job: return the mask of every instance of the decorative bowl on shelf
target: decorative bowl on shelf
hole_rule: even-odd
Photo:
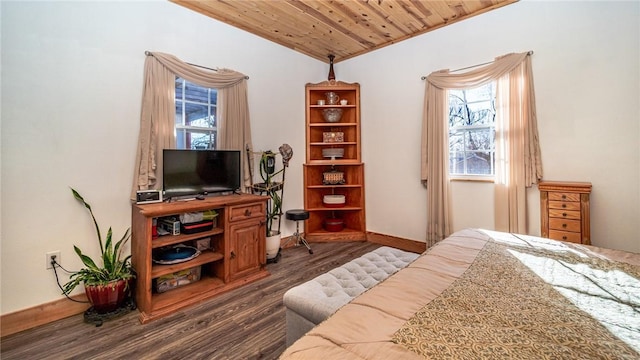
[[[322,149],[322,153],[323,157],[335,158],[344,156],[344,148],[325,148],[327,149]]]
[[[328,218],[324,220],[324,226],[325,230],[332,232],[338,232],[343,230],[344,226],[344,222],[342,219],[336,218]]]
[[[344,207],[345,205],[346,200],[344,195],[324,195],[323,200],[323,205],[326,207]]]
[[[328,122],[339,122],[341,118],[343,113],[343,109],[339,108],[327,108],[322,110],[324,120]]]

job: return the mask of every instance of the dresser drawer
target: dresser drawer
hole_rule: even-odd
[[[556,209],[549,209],[549,217],[552,218],[570,219],[579,220],[581,219],[581,212],[579,211],[570,210]]]
[[[255,218],[266,218],[265,208],[263,203],[254,203],[252,204],[243,205],[237,206],[231,206],[229,212],[230,212],[230,216],[229,220],[232,222]]]
[[[575,243],[581,243],[581,237],[582,239],[581,233],[577,233],[564,231],[550,230],[549,233],[549,238],[551,239],[570,242]]]
[[[580,209],[580,202],[575,202],[555,201],[549,201],[549,208],[551,209],[555,209],[574,210],[579,211]]]
[[[550,218],[549,221],[549,228],[555,230],[574,232],[581,232],[581,220],[570,220],[566,219]]]
[[[567,201],[580,202],[580,195],[579,193],[557,192],[549,192],[548,196],[550,201]]]

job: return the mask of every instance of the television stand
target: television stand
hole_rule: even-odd
[[[140,312],[139,321],[143,323],[171,314],[183,308],[265,277],[269,275],[266,269],[266,231],[265,226],[267,197],[253,194],[209,196],[199,201],[175,201],[167,203],[139,204],[132,204],[132,264],[137,274],[135,290],[137,305]],[[154,219],[167,216],[177,217],[183,213],[206,211],[214,210],[218,213],[215,226],[210,230],[196,233],[160,236],[154,239],[152,233],[152,226]],[[181,263],[164,265],[153,263],[152,258],[154,249],[181,244],[193,246],[196,241],[209,239],[210,249],[202,250],[200,255],[192,259]],[[197,273],[189,284],[173,288],[164,292],[157,292],[156,282],[160,278],[170,276],[177,277],[186,272]]]

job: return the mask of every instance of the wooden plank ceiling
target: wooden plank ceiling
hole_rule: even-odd
[[[175,3],[195,11],[302,53],[322,61],[328,62],[328,54],[334,54],[336,62],[351,58],[412,37],[428,32],[453,23],[519,1],[517,0],[448,0],[444,1],[432,0],[169,0]]]

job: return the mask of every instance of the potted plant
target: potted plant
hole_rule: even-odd
[[[259,164],[260,175],[263,182],[252,186],[255,192],[269,196],[270,198],[267,204],[266,215],[266,251],[268,260],[275,259],[279,252],[281,236],[280,229],[282,210],[282,202],[284,183],[286,168],[293,154],[291,147],[287,144],[283,144],[279,149],[282,159],[283,165],[282,169],[276,171],[275,168],[277,154],[269,150],[262,152]],[[280,181],[275,181],[281,176]]]
[[[275,235],[279,233],[279,227],[275,231],[273,227],[275,221],[279,219],[282,214],[282,198],[280,193],[283,188],[283,182],[278,182],[274,180],[276,176],[283,172],[284,168],[276,172],[275,171],[275,160],[276,154],[269,150],[262,153],[260,164],[260,174],[263,181],[264,190],[270,199],[267,209],[266,230],[267,237]]]
[[[130,229],[127,229],[121,239],[114,244],[112,240],[112,228],[108,229],[104,243],[98,224],[91,207],[75,189],[71,188],[73,196],[88,209],[94,224],[101,253],[100,264],[84,253],[74,244],[74,250],[80,258],[85,267],[71,275],[69,280],[63,287],[64,294],[69,295],[82,281],[87,297],[97,313],[106,313],[120,308],[130,295],[132,282],[135,277],[130,261],[132,255],[124,256],[123,251],[124,245],[130,238]]]

